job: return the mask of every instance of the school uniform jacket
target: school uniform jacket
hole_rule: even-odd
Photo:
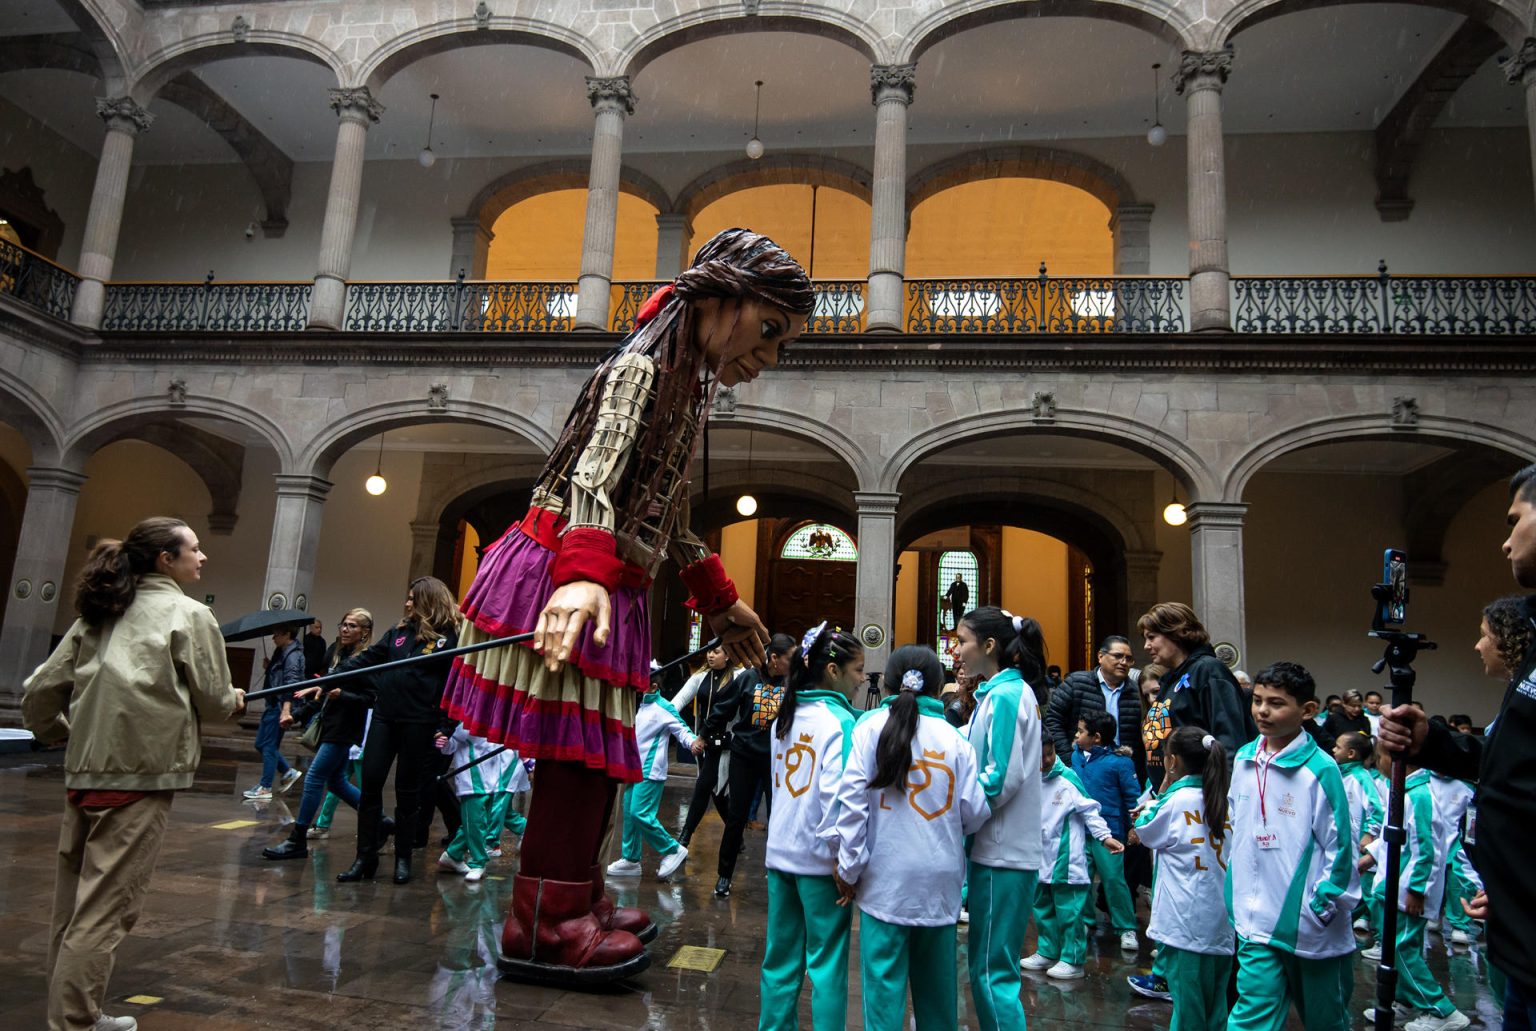
[[[461,726],[455,730],[442,750],[451,760],[451,767],[459,767],[494,752],[490,757],[454,776],[454,793],[460,797],[475,795],[492,795],[507,790],[514,768],[522,769],[516,752],[509,750],[496,751],[500,746],[488,742],[485,738],[472,735]]]
[[[1406,841],[1400,852],[1400,871],[1398,909],[1405,911],[1409,893],[1418,893],[1424,897],[1424,916],[1429,917],[1439,914],[1445,886],[1445,870],[1448,854],[1437,842],[1435,830],[1437,819],[1434,795],[1430,786],[1431,771],[1421,769],[1405,778],[1404,814]],[[1372,843],[1367,852],[1377,861],[1377,869],[1382,869],[1386,856],[1385,840]],[[1384,895],[1386,878],[1378,875],[1375,890],[1376,895]]]
[[[771,738],[772,803],[765,858],[766,868],[788,874],[831,877],[836,868],[836,848],[822,837],[835,823],[836,801],[851,743],[856,713],[849,701],[839,692],[812,690],[797,692],[794,719],[785,738]]]
[[[1375,781],[1360,762],[1347,762],[1338,767],[1344,779],[1345,793],[1348,800],[1353,830],[1357,841],[1365,835],[1380,837],[1385,821],[1385,807],[1379,795]]]
[[[912,740],[912,761],[905,785],[873,790],[868,785],[876,770],[876,745],[888,721],[893,697],[854,724],[846,769],[837,795],[838,815],[823,837],[837,848],[839,877],[857,887],[857,904],[863,912],[888,923],[911,926],[943,926],[958,922],[965,867],[964,837],[980,828],[989,814],[972,746],[944,717],[942,701],[920,695],[918,724]]]
[[[1232,830],[1225,885],[1227,904],[1236,931],[1245,941],[1266,944],[1302,958],[1328,958],[1353,953],[1355,944],[1349,915],[1359,901],[1358,851],[1342,776],[1332,756],[1320,749],[1309,734],[1301,733],[1281,751],[1259,762],[1260,737],[1243,746],[1236,755],[1228,801]]]
[[[970,859],[984,867],[1038,871],[1041,864],[1041,842],[1036,830],[1040,825],[1041,803],[1040,779],[1037,775],[1042,729],[1037,696],[1018,670],[1008,667],[980,685],[975,692],[976,706],[964,731],[977,757],[982,788],[992,814],[971,841]]]
[[[676,708],[656,691],[644,694],[635,716],[634,727],[638,750],[641,757],[642,779],[664,782],[668,777],[669,755],[665,744],[668,737],[675,737],[684,748],[692,748],[695,738]]]
[[[1135,829],[1141,843],[1154,853],[1155,875],[1148,938],[1175,948],[1201,954],[1231,956],[1234,950],[1234,932],[1225,910],[1210,904],[1222,887],[1225,877],[1224,852],[1230,829],[1219,844],[1213,840],[1206,822],[1201,779],[1186,776],[1173,783],[1165,793],[1153,801],[1136,822]]]
[[[1475,796],[1476,784],[1432,773],[1430,788],[1435,802],[1437,847],[1442,849],[1446,859],[1446,867],[1457,866],[1460,875],[1479,889],[1484,888],[1481,879],[1473,867],[1465,847],[1463,820]],[[1458,905],[1453,899],[1450,905]]]
[[[1078,777],[1058,759],[1050,770],[1041,775],[1042,789],[1042,862],[1039,878],[1040,883],[1083,885],[1092,883],[1087,861],[1086,834],[1101,841],[1112,836],[1109,827],[1100,814],[1100,804],[1089,795]]]

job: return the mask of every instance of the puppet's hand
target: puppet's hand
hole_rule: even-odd
[[[534,630],[534,649],[544,655],[546,667],[550,672],[559,672],[572,653],[583,629],[589,621],[594,625],[593,642],[600,647],[606,646],[609,638],[611,605],[608,593],[600,584],[589,581],[576,581],[557,588],[541,612]]]
[[[740,666],[759,667],[767,661],[765,649],[771,635],[756,613],[744,601],[738,600],[728,608],[708,617],[713,633],[720,638],[723,647],[733,663]]]

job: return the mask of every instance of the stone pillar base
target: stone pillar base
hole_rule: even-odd
[[[332,276],[321,274],[316,277],[312,291],[309,319],[306,328],[326,330],[339,330],[343,327],[346,299],[346,285],[344,281]]]

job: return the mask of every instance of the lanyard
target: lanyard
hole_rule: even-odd
[[[1266,751],[1262,744],[1256,755],[1257,773],[1257,788],[1261,811],[1261,820],[1267,828],[1266,791],[1268,774],[1274,757]]]

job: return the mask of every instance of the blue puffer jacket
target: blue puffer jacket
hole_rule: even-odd
[[[1124,842],[1129,810],[1135,807],[1140,791],[1137,785],[1134,762],[1128,757],[1122,756],[1103,746],[1096,746],[1086,754],[1078,748],[1073,749],[1072,766],[1091,798],[1100,803],[1102,816],[1116,839]]]

